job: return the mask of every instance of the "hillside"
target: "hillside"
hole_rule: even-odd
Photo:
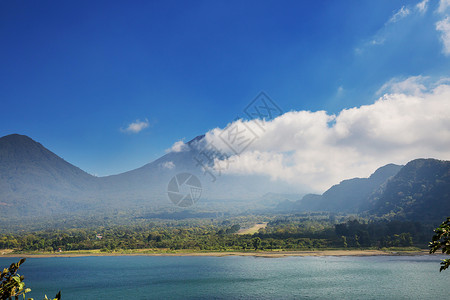
[[[83,207],[82,200],[86,200],[96,185],[95,177],[70,164],[27,136],[14,134],[0,138],[0,206],[3,212],[22,215],[35,214],[49,214],[63,210],[70,210]]]
[[[402,166],[393,164],[389,164],[378,169],[368,178],[356,178],[345,180],[338,184],[333,186],[321,195],[313,194],[308,194],[294,204],[293,208],[300,211],[321,211],[340,212],[355,213],[363,211],[367,209],[369,204],[369,197],[374,193],[381,188],[382,184],[386,182],[390,178],[398,173]]]
[[[372,196],[370,199],[371,206],[370,213],[375,215],[401,219],[414,220],[426,222],[432,222],[436,220],[443,220],[450,215],[450,161],[443,161],[432,159],[417,159],[410,162],[401,169],[398,174],[386,183],[382,190]]]

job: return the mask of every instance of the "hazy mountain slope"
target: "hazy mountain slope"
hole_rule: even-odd
[[[99,178],[103,194],[111,198],[125,197],[140,201],[141,205],[150,204],[160,206],[172,205],[167,198],[167,185],[171,178],[180,172],[188,172],[198,177],[202,185],[202,200],[197,204],[201,207],[208,206],[214,201],[216,208],[233,209],[233,206],[242,204],[249,206],[257,200],[263,204],[269,202],[261,196],[267,193],[284,193],[292,190],[292,186],[282,182],[272,180],[266,176],[253,175],[249,176],[237,175],[229,175],[222,171],[213,170],[213,161],[208,161],[207,157],[217,157],[217,154],[203,148],[203,136],[199,136],[191,140],[180,152],[170,152],[160,158],[137,169],[116,175]],[[201,161],[211,174],[207,173],[197,161]]]
[[[63,210],[69,210],[78,205],[81,200],[87,196],[87,192],[95,188],[95,177],[70,164],[28,137],[22,135],[14,134],[0,138],[0,207],[4,212],[24,214],[38,212],[43,213],[47,212],[57,212]]]
[[[352,212],[366,210],[368,203],[368,199],[370,195],[380,188],[380,186],[390,178],[398,173],[403,166],[393,164],[389,164],[378,169],[368,178],[356,178],[342,181],[341,183],[332,187],[323,194],[320,205],[326,210],[333,211],[343,211]]]
[[[65,161],[30,138],[16,134],[0,138],[0,215],[47,215],[59,213],[92,213],[131,208],[152,211],[170,210],[178,208],[167,198],[167,187],[171,178],[181,172],[192,173],[200,179],[203,188],[201,200],[192,209],[201,210],[224,211],[237,210],[244,211],[253,207],[260,207],[256,200],[266,193],[291,191],[290,187],[284,183],[273,181],[263,176],[250,176],[226,175],[213,170],[214,178],[206,173],[196,160],[203,154],[215,156],[197,145],[203,141],[203,135],[194,139],[181,151],[168,153],[160,158],[137,169],[111,176],[101,177],[92,176]],[[212,168],[212,162],[206,162],[207,168]],[[262,198],[261,205],[267,207]]]
[[[391,164],[389,164],[378,169],[368,178],[357,178],[345,180],[338,184],[333,186],[321,195],[311,194],[306,195],[293,206],[298,210],[321,211],[346,212],[351,212],[353,213],[362,211],[368,208],[369,196],[378,190],[384,182],[385,182],[391,177],[398,173],[402,166]]]
[[[370,201],[372,206],[370,212],[376,215],[428,222],[438,221],[439,222],[450,215],[450,161],[443,161],[432,159],[417,159],[410,162],[401,169],[396,176],[387,182],[383,189],[371,197]]]

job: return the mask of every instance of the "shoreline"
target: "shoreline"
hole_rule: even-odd
[[[237,256],[247,256],[271,258],[290,257],[308,257],[313,256],[317,257],[330,256],[334,256],[338,257],[343,256],[406,256],[431,255],[428,250],[413,251],[371,250],[319,250],[317,251],[278,251],[274,252],[270,251],[252,252],[241,252],[235,251],[231,252],[187,252],[165,253],[119,253],[121,252],[113,253],[61,253],[37,254],[28,253],[20,254],[12,253],[0,254],[0,258],[4,257],[15,258],[39,258],[62,257],[71,258],[69,257],[123,256],[197,256],[214,257]]]

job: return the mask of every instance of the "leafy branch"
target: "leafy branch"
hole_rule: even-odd
[[[434,230],[435,234],[432,238],[432,240],[429,244],[430,250],[430,254],[435,252],[441,248],[443,254],[444,253],[450,255],[450,217],[448,217],[447,220],[442,223],[439,227]],[[444,259],[441,263],[440,271],[447,269],[450,265],[450,259]]]
[[[20,295],[25,299],[25,294],[31,291],[31,289],[25,287],[24,276],[17,273],[21,265],[25,262],[26,258],[22,258],[18,263],[12,263],[9,268],[5,268],[0,275],[0,300],[11,300],[13,299],[18,300]],[[51,300],[61,300],[61,293],[60,292]],[[44,300],[49,300],[46,295]],[[28,298],[28,300],[33,300],[32,298]]]

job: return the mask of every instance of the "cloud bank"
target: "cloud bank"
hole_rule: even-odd
[[[249,174],[267,175],[273,179],[285,181],[294,185],[304,184],[317,192],[321,192],[344,179],[355,177],[367,177],[380,166],[390,163],[404,164],[413,159],[421,157],[432,157],[440,159],[450,159],[450,86],[447,81],[441,80],[434,83],[427,83],[430,78],[417,76],[400,81],[392,80],[382,88],[386,93],[372,104],[343,110],[337,115],[329,114],[325,111],[291,111],[263,124],[252,121],[235,121],[224,129],[216,128],[206,134],[206,140],[230,156],[227,170],[223,169],[224,162],[216,160],[216,167],[220,166],[223,173],[244,175]],[[241,142],[240,147],[245,146],[245,151],[237,154],[229,147]]]

